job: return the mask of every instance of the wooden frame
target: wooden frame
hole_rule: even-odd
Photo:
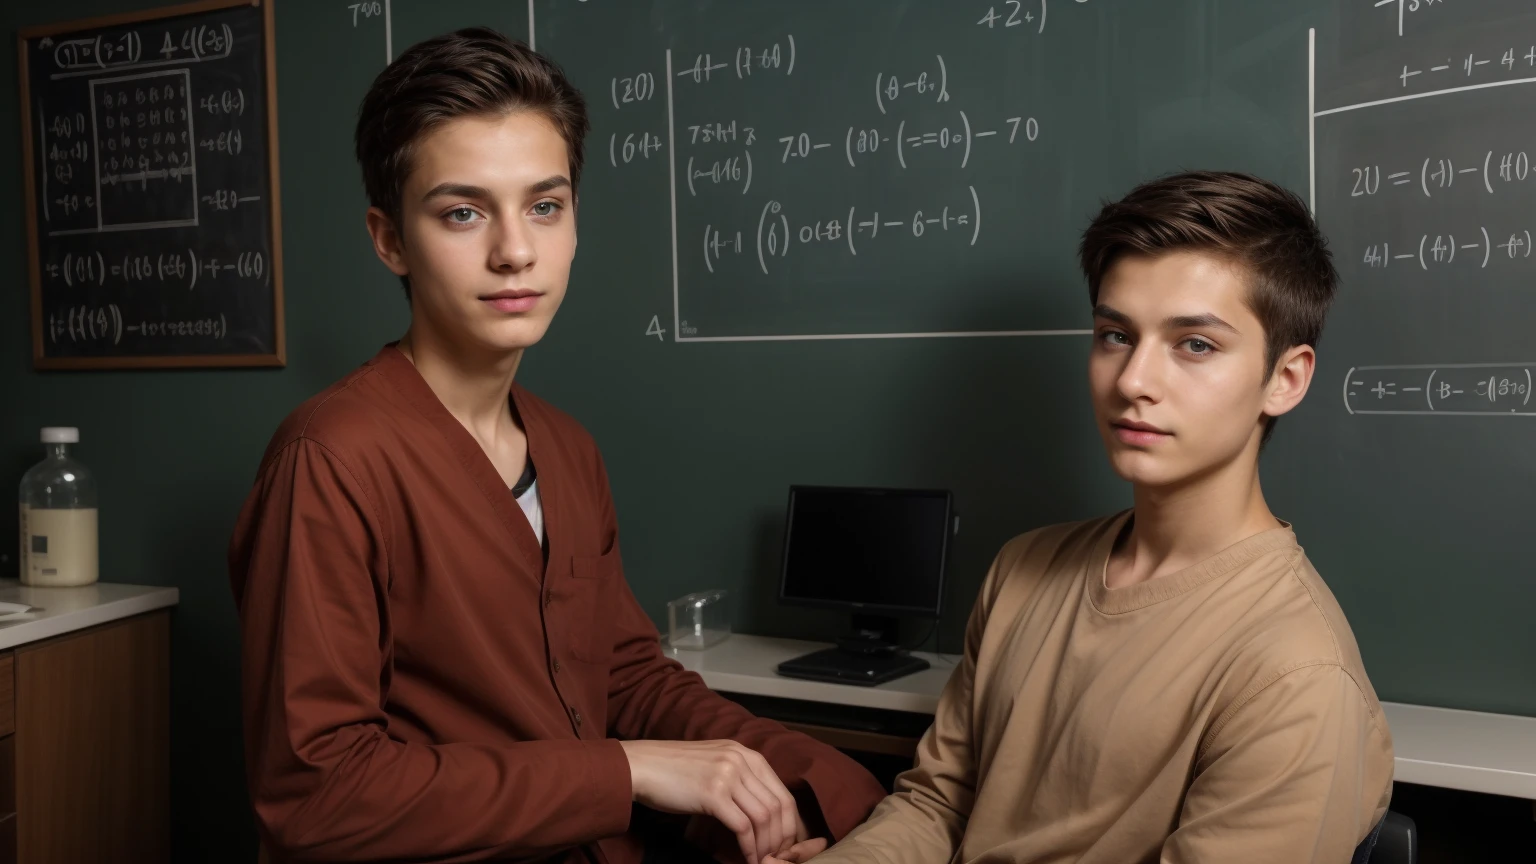
[[[18,31],[18,46],[26,238],[31,301],[31,327],[34,369],[43,370],[179,368],[198,367],[281,367],[286,365],[281,221],[275,45],[274,0],[199,0],[189,3],[26,28]],[[273,308],[273,350],[271,354],[89,357],[47,357],[44,350],[39,227],[37,223],[37,186],[29,73],[29,40],[72,32],[233,8],[244,6],[263,7],[262,24],[268,160]]]

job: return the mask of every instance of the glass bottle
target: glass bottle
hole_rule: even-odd
[[[46,457],[23,475],[19,489],[20,533],[20,580],[25,585],[45,587],[66,587],[92,584],[98,580],[98,518],[96,485],[90,470],[70,456],[69,447],[79,441],[79,429],[72,427],[46,427],[41,430],[41,440],[46,446]]]

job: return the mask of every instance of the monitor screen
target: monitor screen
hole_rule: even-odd
[[[945,491],[793,486],[790,490],[780,597],[785,602],[932,615],[939,615],[951,513],[951,495]]]

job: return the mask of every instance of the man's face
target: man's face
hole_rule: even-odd
[[[441,338],[494,353],[529,347],[542,338],[564,297],[576,243],[576,223],[567,144],[555,128],[538,113],[520,112],[502,116],[456,118],[445,123],[419,140],[402,194],[400,219],[394,248],[374,230],[376,247],[393,272],[410,277],[413,320],[429,327]],[[370,230],[382,214],[370,210]]]
[[[1146,487],[1170,487],[1208,476],[1240,461],[1256,464],[1266,413],[1284,413],[1304,396],[1305,380],[1296,393],[1292,374],[1268,376],[1263,325],[1246,304],[1248,275],[1242,267],[1207,253],[1180,251],[1152,257],[1128,255],[1118,259],[1101,282],[1089,367],[1091,388],[1097,424],[1114,470],[1124,479]],[[1305,379],[1310,380],[1311,348],[1303,346],[1288,351],[1281,363],[1304,353]]]

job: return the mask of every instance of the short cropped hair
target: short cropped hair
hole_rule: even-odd
[[[446,121],[467,116],[501,116],[522,111],[536,112],[553,125],[567,145],[573,195],[579,186],[584,157],[584,140],[590,126],[584,98],[554,61],[490,28],[472,26],[414,44],[378,74],[360,105],[355,132],[355,153],[362,170],[364,188],[371,205],[380,208],[398,227],[402,209],[401,192],[411,169],[415,148],[426,134]],[[410,292],[409,278],[402,278],[408,299]]]
[[[1325,238],[1305,202],[1284,187],[1245,173],[1199,171],[1166,176],[1140,185],[1119,201],[1105,204],[1084,233],[1079,248],[1080,266],[1087,280],[1090,304],[1097,305],[1102,280],[1118,259],[1127,254],[1153,256],[1179,251],[1198,251],[1222,257],[1242,267],[1250,276],[1246,302],[1265,330],[1266,379],[1274,373],[1280,355],[1296,345],[1316,346],[1321,339],[1325,318],[1337,288],[1338,276]],[[1276,418],[1270,417],[1263,438],[1270,437]]]

